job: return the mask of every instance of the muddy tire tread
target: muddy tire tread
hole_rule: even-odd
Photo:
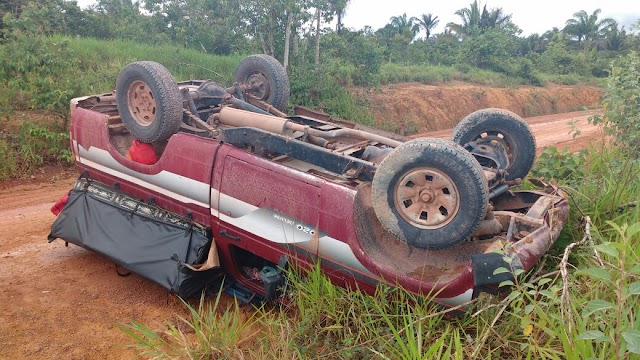
[[[288,76],[285,69],[279,61],[271,56],[264,54],[255,54],[245,57],[239,64],[236,69],[235,82],[243,83],[252,70],[257,70],[264,71],[266,76],[271,80],[271,87],[270,96],[266,99],[262,100],[266,102],[281,111],[285,110],[287,106],[290,93],[290,84]]]
[[[166,140],[179,130],[182,121],[183,111],[183,100],[180,94],[178,86],[173,76],[163,65],[152,61],[138,61],[127,65],[121,71],[117,81],[116,91],[118,110],[124,124],[134,137],[140,141],[149,143]],[[137,79],[145,81],[152,89],[158,108],[155,121],[148,127],[140,126],[133,118],[129,111],[127,104],[127,83]]]
[[[479,225],[486,214],[488,203],[488,188],[487,181],[480,165],[474,157],[459,145],[447,140],[430,138],[420,138],[409,141],[397,148],[382,161],[376,173],[372,183],[371,198],[373,207],[377,217],[383,226],[400,240],[411,246],[427,249],[440,249],[454,245],[468,238]],[[453,221],[437,229],[419,229],[412,226],[401,217],[394,208],[393,193],[394,184],[398,181],[402,174],[418,166],[433,166],[444,172],[454,180],[464,182],[456,184],[461,205]]]
[[[486,108],[474,112],[466,116],[454,129],[451,136],[451,140],[457,144],[462,145],[474,139],[477,135],[486,130],[487,126],[494,130],[498,130],[507,132],[514,137],[518,147],[516,161],[508,167],[508,171],[507,180],[513,180],[517,178],[524,178],[529,172],[535,161],[536,153],[536,141],[528,124],[518,115],[508,110],[497,108]]]

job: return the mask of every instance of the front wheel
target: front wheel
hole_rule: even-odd
[[[488,190],[487,181],[479,164],[474,157],[458,145],[450,141],[428,138],[422,138],[409,141],[396,148],[381,162],[372,182],[372,204],[377,217],[384,227],[402,241],[411,246],[427,249],[439,249],[454,245],[469,237],[485,216],[488,203]]]
[[[281,111],[285,110],[288,103],[290,92],[290,86],[288,77],[286,71],[279,61],[269,55],[263,54],[249,55],[241,61],[236,70],[235,78],[235,82],[248,86],[248,93],[254,96],[259,100],[263,101]]]
[[[533,165],[536,153],[536,142],[531,130],[526,122],[518,115],[506,110],[494,108],[489,108],[476,111],[465,117],[454,129],[452,135],[452,140],[463,146],[474,141],[479,146],[499,146],[505,150],[509,163],[506,169],[507,173],[506,180],[513,180],[526,177]]]

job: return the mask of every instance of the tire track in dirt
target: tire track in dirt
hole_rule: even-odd
[[[9,185],[0,192],[0,359],[135,359],[135,352],[124,347],[132,340],[116,328],[117,324],[137,321],[159,330],[166,328],[165,321],[176,321],[176,313],[184,315],[183,305],[159,286],[137,276],[121,277],[117,275],[115,265],[104,257],[72,245],[66,248],[60,239],[48,245],[46,238],[54,218],[49,209],[74,183],[76,177],[67,175],[52,183],[40,183]],[[574,151],[602,136],[599,128],[587,124],[587,118],[595,112],[578,112],[573,113],[527,118],[536,136],[539,149],[556,144],[565,145]],[[583,133],[574,139],[568,133],[571,128],[568,121],[575,121]],[[448,138],[451,130],[420,134]]]
[[[46,238],[54,218],[49,209],[74,184],[75,176],[50,184],[17,185],[0,192],[0,359],[134,359],[136,353],[123,347],[132,341],[114,326],[134,320],[157,327],[182,310],[182,306],[158,286],[135,275],[124,278],[117,275],[114,264],[101,256],[72,245],[66,247],[60,239],[48,245]]]

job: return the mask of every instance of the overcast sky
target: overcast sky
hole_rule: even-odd
[[[600,18],[609,17],[613,18],[622,25],[633,24],[640,16],[640,2],[631,0],[579,0],[493,0],[483,1],[478,2],[490,8],[502,7],[506,14],[512,14],[512,21],[523,30],[523,35],[528,35],[532,33],[542,33],[554,27],[563,28],[566,22],[576,11],[585,10],[590,14],[598,8],[603,9]],[[369,24],[374,30],[382,27],[389,22],[389,17],[406,13],[409,17],[413,16],[418,17],[422,14],[431,13],[439,18],[440,22],[435,32],[442,32],[446,24],[450,22],[459,22],[459,18],[454,14],[456,10],[469,6],[472,0],[417,1],[413,0],[352,0],[348,6],[344,22],[346,26],[359,29]]]
[[[602,8],[601,18],[610,17],[627,27],[640,18],[640,2],[636,0],[530,0],[480,0],[480,4],[487,4],[489,8],[501,7],[508,14],[513,14],[512,21],[523,30],[523,35],[528,35],[532,33],[542,33],[554,27],[563,28],[566,21],[577,11],[584,10],[591,14],[595,9]],[[408,0],[351,0],[344,20],[345,26],[358,30],[367,25],[371,26],[374,30],[382,27],[389,22],[390,17],[406,13],[408,17],[431,13],[438,17],[440,22],[435,32],[441,32],[448,22],[459,22],[458,16],[453,15],[455,11],[461,8],[468,7],[472,0],[442,0],[430,1]],[[78,4],[82,7],[93,4],[95,0],[78,0]]]

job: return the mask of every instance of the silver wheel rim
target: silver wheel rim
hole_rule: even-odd
[[[403,175],[394,187],[394,204],[401,217],[413,226],[424,229],[438,229],[448,224],[455,218],[460,206],[460,200],[458,190],[451,178],[443,172],[437,169],[429,167],[421,167],[412,170]]]

